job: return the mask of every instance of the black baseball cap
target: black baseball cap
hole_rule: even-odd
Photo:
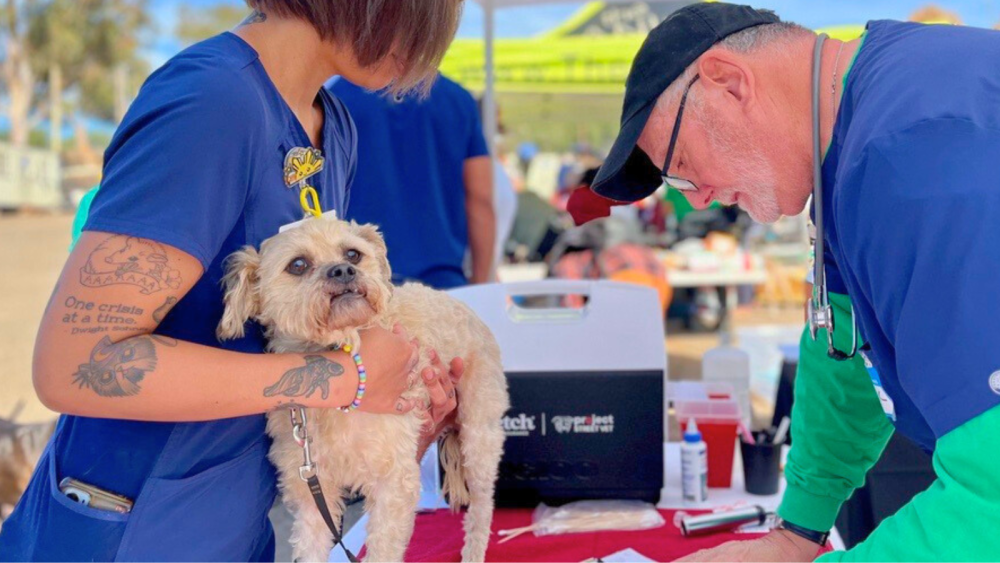
[[[601,167],[591,189],[599,195],[619,201],[637,201],[648,196],[662,184],[661,166],[653,164],[647,156],[636,144],[660,95],[701,55],[719,41],[732,34],[754,26],[781,22],[773,12],[757,10],[751,7],[717,2],[704,2],[686,6],[672,13],[650,32],[635,57],[627,79],[619,134],[607,158]]]

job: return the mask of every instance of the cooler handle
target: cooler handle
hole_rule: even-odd
[[[582,295],[590,297],[595,282],[583,280],[568,280],[550,278],[545,280],[512,283],[502,285],[510,297],[526,297],[544,295]]]
[[[510,284],[505,286],[508,297],[512,299],[518,297],[553,296],[564,296],[579,295],[587,298],[587,302],[581,307],[561,307],[524,308],[511,301],[507,303],[506,312],[508,319],[513,323],[579,322],[584,318],[591,303],[593,283],[589,281],[577,280],[556,280],[550,279],[543,281],[535,281]]]

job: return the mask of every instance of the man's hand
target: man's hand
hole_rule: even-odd
[[[460,358],[453,358],[447,371],[436,351],[430,350],[432,366],[424,369],[421,374],[428,389],[430,397],[430,403],[426,415],[427,421],[422,432],[418,453],[418,460],[423,457],[425,451],[441,431],[454,424],[458,399],[456,385],[464,372],[464,361]]]
[[[815,559],[819,551],[818,545],[786,530],[775,530],[758,539],[745,541],[732,541],[713,548],[700,551],[677,561],[712,562],[716,561],[723,562],[807,562]]]

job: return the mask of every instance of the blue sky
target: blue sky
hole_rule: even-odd
[[[748,0],[756,7],[773,9],[783,18],[813,28],[844,24],[857,24],[872,19],[904,19],[914,10],[931,2],[921,0]],[[586,2],[579,2],[501,9],[497,15],[497,34],[501,37],[528,37],[545,31],[561,23]],[[170,37],[176,18],[179,0],[152,0],[153,11],[160,30],[160,37],[152,48],[151,57],[157,65],[177,51],[179,45]],[[959,13],[967,24],[989,28],[1000,21],[1000,0],[939,0],[936,4]],[[482,35],[483,12],[479,5],[470,0],[466,0],[466,5],[459,33],[459,37],[477,37]],[[208,6],[221,2],[244,6],[243,0],[184,0],[192,6]]]

